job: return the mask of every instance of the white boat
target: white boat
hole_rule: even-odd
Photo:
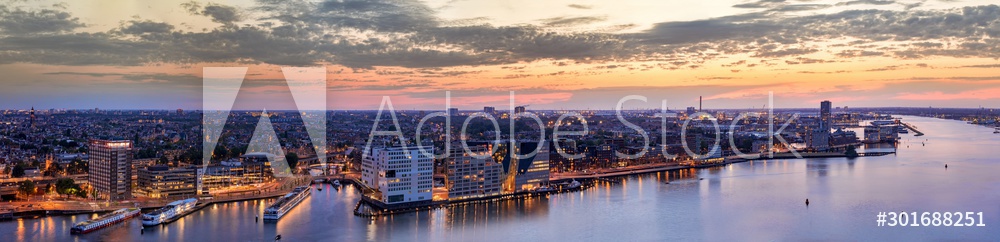
[[[296,187],[292,192],[280,198],[264,210],[263,219],[266,221],[277,221],[284,215],[312,193],[308,186]]]
[[[331,184],[334,186],[341,186],[341,184],[339,180],[333,180]]]
[[[101,216],[94,219],[78,223],[69,230],[73,234],[84,234],[106,227],[125,221],[136,216],[140,213],[140,209],[136,208],[126,208],[124,209],[120,209],[110,213]]]
[[[158,225],[177,216],[180,216],[185,213],[194,208],[198,200],[197,198],[191,198],[189,199],[174,201],[163,207],[146,214],[142,214],[142,224],[145,226],[153,226]]]

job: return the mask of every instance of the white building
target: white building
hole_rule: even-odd
[[[379,191],[380,201],[386,204],[393,204],[424,201],[432,200],[433,174],[433,160],[431,156],[422,154],[417,146],[405,147],[398,147],[373,148],[364,155],[362,161],[362,182],[369,187]],[[429,145],[422,148],[430,153],[434,153],[434,148]]]

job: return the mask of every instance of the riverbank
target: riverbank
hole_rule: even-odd
[[[158,208],[178,199],[168,199],[164,200],[160,200],[136,202],[113,202],[81,201],[69,201],[9,202],[2,207],[9,210],[0,214],[0,219],[35,218],[47,216],[77,215],[81,214],[104,213],[113,211],[124,208],[139,208],[146,211]],[[282,182],[273,190],[252,194],[236,196],[206,197],[199,198],[198,207],[190,212],[196,211],[204,207],[214,204],[273,198],[283,196],[289,192],[295,187],[299,186],[308,185],[310,180],[306,177],[299,177]]]

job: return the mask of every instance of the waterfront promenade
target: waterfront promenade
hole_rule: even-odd
[[[151,209],[161,207],[180,198],[160,199],[150,200],[142,199],[134,201],[111,202],[105,201],[79,200],[68,200],[64,201],[54,200],[44,200],[9,202],[0,203],[0,211],[12,211],[15,217],[28,216],[59,215],[98,213],[112,211],[124,208],[134,208]],[[304,176],[285,179],[266,186],[254,192],[244,193],[233,193],[214,196],[210,198],[201,198],[199,204],[207,205],[214,203],[220,203],[278,197],[286,194],[294,188],[299,186],[308,185],[310,181],[309,177]]]

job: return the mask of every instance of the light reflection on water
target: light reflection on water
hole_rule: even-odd
[[[927,134],[921,137],[904,135],[896,155],[850,159],[840,158],[757,161],[699,170],[689,169],[613,179],[587,191],[523,200],[470,205],[369,219],[354,216],[351,212],[360,196],[354,188],[314,190],[312,195],[277,223],[254,222],[254,218],[273,199],[217,204],[165,226],[147,229],[141,236],[139,219],[82,236],[69,235],[69,226],[88,215],[51,217],[0,222],[0,234],[13,234],[18,240],[53,241],[271,241],[277,233],[286,241],[630,241],[670,240],[749,241],[784,240],[995,240],[1000,239],[1000,211],[1000,159],[1000,135],[992,134],[992,129],[945,120],[908,117],[903,120],[914,123]],[[984,212],[986,227],[877,227],[874,216],[881,211],[933,212],[956,211]],[[865,147],[880,150],[892,147]],[[803,204],[808,197],[811,203],[808,207]]]

